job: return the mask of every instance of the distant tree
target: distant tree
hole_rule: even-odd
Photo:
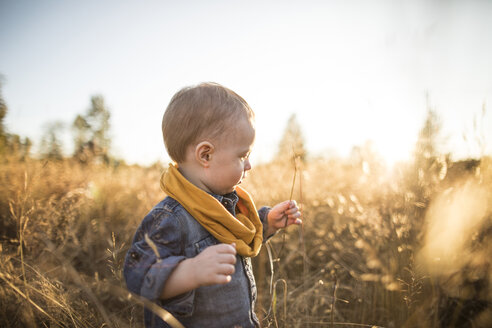
[[[80,152],[83,147],[87,144],[90,139],[90,127],[85,117],[79,114],[75,119],[72,125],[72,130],[74,137],[74,141],[75,153]]]
[[[420,185],[425,184],[429,185],[434,183],[436,179],[442,179],[444,176],[449,156],[442,155],[440,149],[443,142],[443,139],[441,135],[442,124],[440,119],[435,110],[430,107],[430,105],[427,105],[427,115],[423,125],[419,132],[413,155],[413,169],[416,175],[414,181],[419,183]]]
[[[0,154],[2,154],[6,152],[7,140],[7,133],[4,124],[4,118],[6,117],[7,111],[7,106],[3,98],[2,89],[2,83],[3,78],[0,74]]]
[[[91,98],[91,107],[88,112],[86,119],[91,129],[92,133],[92,141],[102,148],[102,151],[106,156],[110,148],[111,140],[109,134],[110,125],[109,121],[110,117],[110,113],[108,109],[105,104],[104,98],[100,95],[96,95]]]
[[[285,161],[285,160],[292,161],[296,157],[297,157],[304,161],[306,156],[306,150],[304,144],[305,143],[304,138],[300,124],[298,122],[295,114],[292,114],[288,121],[282,137],[279,143],[278,150],[276,156],[276,160]]]
[[[48,123],[45,127],[45,131],[41,139],[40,150],[42,157],[47,159],[54,160],[61,160],[63,157],[63,146],[61,140],[59,136],[62,131],[64,127],[63,123],[59,121]]]
[[[7,115],[8,109],[7,105],[3,97],[2,88],[3,77],[4,76],[0,75],[0,153],[2,160],[7,158],[15,160],[24,160],[29,156],[32,145],[31,139],[27,138],[22,139],[19,135],[13,134],[9,134],[6,127],[4,123],[4,119]]]
[[[110,129],[110,111],[106,106],[103,96],[97,95],[91,98],[91,105],[85,115],[77,115],[72,125],[72,131],[74,135],[74,143],[75,147],[74,156],[82,162],[88,162],[94,159],[98,159],[109,163],[109,152],[111,144]]]
[[[24,161],[30,156],[30,152],[32,147],[32,142],[28,137],[22,138],[16,134],[7,134],[7,152],[10,158],[14,160],[19,160]]]
[[[424,204],[428,201],[430,197],[441,180],[445,178],[449,162],[449,155],[442,154],[440,150],[443,142],[441,134],[442,124],[440,119],[435,110],[430,105],[427,99],[427,114],[423,124],[419,132],[413,153],[413,163],[408,167],[409,171],[407,175],[407,186],[414,196],[417,203]]]
[[[418,138],[415,146],[414,153],[414,158],[418,166],[426,166],[434,158],[438,157],[438,151],[440,140],[440,134],[442,126],[439,118],[437,114],[434,110],[429,107],[428,109],[426,118],[422,127],[419,132]]]

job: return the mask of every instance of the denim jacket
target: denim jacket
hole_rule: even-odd
[[[125,258],[124,275],[129,290],[154,302],[168,311],[186,327],[238,327],[247,328],[259,326],[259,322],[254,310],[257,295],[255,281],[250,258],[236,255],[235,271],[230,282],[225,284],[200,287],[196,289],[170,299],[163,300],[159,299],[164,285],[174,268],[184,259],[195,257],[207,247],[220,243],[193,218],[177,201],[170,197],[166,197],[147,214],[136,231],[132,244]],[[144,314],[145,326],[157,328],[171,327],[149,310],[145,309]],[[238,197],[234,192],[223,196],[213,195],[234,215]],[[258,211],[264,228],[264,237],[267,230],[267,216],[270,209],[265,206]],[[158,256],[145,240],[145,233],[151,239],[157,248]]]

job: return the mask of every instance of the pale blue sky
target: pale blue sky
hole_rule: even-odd
[[[338,154],[345,157],[354,145],[360,145],[371,138],[376,149],[390,162],[408,157],[425,116],[426,106],[425,94],[429,92],[431,104],[441,116],[446,140],[443,151],[451,151],[458,157],[481,155],[474,135],[485,130],[487,153],[492,153],[492,62],[492,1],[170,1],[108,1],[0,0],[0,72],[4,77],[3,95],[9,107],[6,123],[9,131],[38,140],[47,121],[61,120],[69,126],[77,114],[85,112],[93,94],[103,94],[110,110],[115,154],[131,162],[150,163],[156,160],[166,160],[160,129],[162,114],[173,94],[181,87],[205,81],[215,81],[233,89],[248,101],[257,114],[257,140],[252,159],[259,161],[268,160],[275,150],[289,116],[294,112],[303,128],[308,149],[313,154]],[[486,116],[480,120],[483,102],[488,102]],[[474,116],[483,127],[473,128]]]

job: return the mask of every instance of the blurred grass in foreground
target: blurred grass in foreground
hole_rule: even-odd
[[[457,162],[441,157],[427,159],[425,167],[420,164],[401,164],[390,171],[374,158],[367,157],[356,160],[313,159],[300,165],[293,198],[302,203],[304,222],[302,234],[299,227],[290,227],[270,240],[272,262],[265,247],[254,261],[260,300],[256,309],[265,327],[488,327],[492,319],[491,259],[492,249],[492,162],[490,157]],[[0,327],[40,327],[53,326],[76,327],[142,327],[142,306],[126,296],[121,271],[123,259],[134,232],[143,217],[164,195],[158,187],[162,167],[84,165],[71,161],[6,160],[0,162]],[[253,194],[258,206],[271,205],[290,197],[294,168],[291,162],[278,161],[255,167],[245,182],[245,187]]]

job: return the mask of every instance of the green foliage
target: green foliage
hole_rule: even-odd
[[[85,163],[97,160],[101,161],[105,163],[109,163],[111,159],[109,154],[111,145],[110,128],[110,111],[106,106],[103,96],[97,95],[91,98],[91,105],[85,115],[77,115],[72,125],[72,129],[74,136],[74,142],[75,148],[74,157],[81,162]]]

